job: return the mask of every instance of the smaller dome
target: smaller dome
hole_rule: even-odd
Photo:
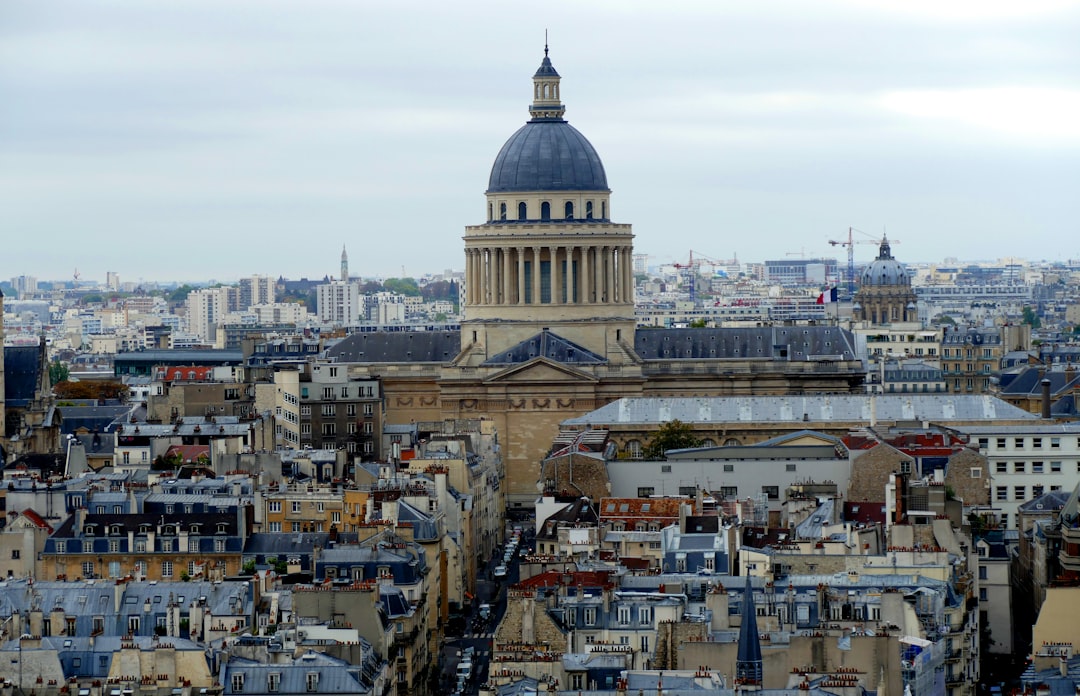
[[[910,277],[903,265],[892,257],[891,250],[887,238],[883,238],[880,246],[879,255],[860,275],[860,286],[896,286],[901,285],[906,286],[910,285]]]

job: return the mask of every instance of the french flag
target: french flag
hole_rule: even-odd
[[[823,304],[836,303],[838,300],[838,287],[834,287],[820,294],[816,300],[816,304]]]

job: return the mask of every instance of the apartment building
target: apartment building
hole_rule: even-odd
[[[987,460],[991,511],[998,517],[1001,527],[1012,532],[1009,537],[1014,538],[1018,520],[1017,515],[1019,506],[1031,499],[1059,490],[1070,491],[1080,484],[1080,423],[1056,424],[1036,420],[1032,425],[958,427],[957,431],[969,437],[972,445],[977,444],[980,452]]]

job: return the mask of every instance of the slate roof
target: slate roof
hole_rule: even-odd
[[[80,428],[84,428],[92,432],[104,432],[109,425],[118,420],[122,422],[131,410],[131,406],[123,404],[116,405],[91,405],[65,406],[61,405],[57,407],[62,416],[62,434],[73,433]]]
[[[367,332],[354,334],[327,348],[323,353],[324,357],[335,359],[339,362],[371,363],[430,362],[441,363],[451,361],[460,351],[460,333],[456,331],[407,331],[405,332]]]
[[[507,350],[488,358],[482,365],[489,366],[518,364],[527,362],[537,357],[544,357],[560,363],[602,364],[607,362],[605,358],[551,332],[545,330],[521,342]]]
[[[818,394],[805,396],[746,396],[740,397],[624,398],[581,416],[563,421],[562,426],[583,426],[593,424],[642,424],[661,423],[676,419],[686,423],[714,423],[737,422],[757,423],[828,422],[908,421],[925,420],[939,422],[957,421],[1038,420],[1037,416],[991,396],[983,395],[881,395]]]
[[[74,435],[84,448],[87,455],[94,454],[104,456],[111,456],[114,451],[115,438],[111,434],[93,433]]]
[[[4,393],[5,401],[8,406],[24,407],[34,398],[43,366],[41,364],[41,350],[39,346],[4,346]]]
[[[1002,387],[1000,392],[1002,396],[1016,396],[1039,397],[1042,393],[1041,383],[1043,379],[1050,380],[1051,395],[1055,397],[1080,385],[1080,376],[1074,371],[1069,372],[1054,370],[1049,371],[1032,366],[1025,368],[1018,372],[1008,385]]]
[[[781,327],[640,329],[635,332],[635,350],[643,360],[732,360],[761,359],[785,361],[802,361],[827,358],[833,360],[857,360],[852,333],[834,326]],[[781,355],[781,348],[787,351],[786,357]]]
[[[290,663],[263,663],[233,656],[222,667],[220,680],[224,694],[257,693],[267,693],[268,674],[277,673],[279,681],[276,693],[285,695],[292,694],[353,694],[370,692],[370,686],[364,684],[361,675],[362,668],[352,666],[344,660],[310,650]],[[237,692],[233,690],[234,675],[243,675],[243,689]],[[314,686],[309,684],[308,674],[318,674]]]
[[[606,175],[601,159],[593,146],[583,134],[562,119],[533,119],[525,124],[508,139],[498,153],[491,169],[487,193],[542,191],[609,191]],[[562,220],[562,210],[552,210],[552,216]],[[508,211],[512,217],[516,217],[516,211]]]

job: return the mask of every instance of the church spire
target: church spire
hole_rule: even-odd
[[[753,597],[753,589],[750,576],[747,575],[742,601],[740,630],[739,635],[736,668],[736,684],[743,689],[750,687],[761,688],[763,679],[763,664],[756,618],[756,613]]]
[[[343,245],[341,256],[341,261],[340,280],[347,283],[349,279],[348,262],[347,254],[344,243]]]
[[[879,254],[878,259],[891,259],[891,246],[886,236],[884,234],[879,248]]]
[[[560,102],[560,76],[554,68],[548,55],[548,46],[545,40],[544,57],[540,66],[532,78],[534,89],[534,98],[529,110],[533,120],[562,120],[566,108]]]

